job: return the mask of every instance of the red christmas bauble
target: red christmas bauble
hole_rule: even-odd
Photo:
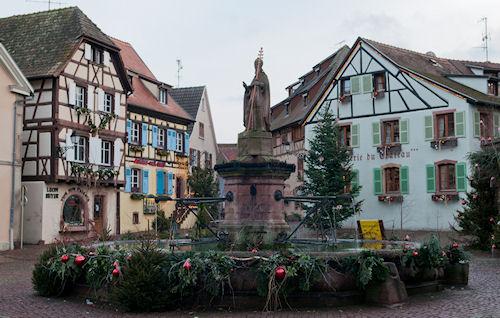
[[[116,269],[113,269],[112,274],[113,277],[119,277],[120,275],[120,270],[118,268],[114,268]]]
[[[75,264],[78,266],[82,266],[84,263],[86,259],[85,256],[81,255],[77,255],[75,258]]]
[[[251,253],[255,253],[254,254],[258,252],[259,251],[255,248],[254,247],[251,251]]]
[[[62,255],[60,258],[61,262],[66,263],[69,261],[69,256],[66,254]]]
[[[415,257],[417,257],[419,255],[418,251],[413,251],[412,255]]]
[[[452,248],[457,249],[459,246],[459,244],[455,242],[452,244]]]
[[[278,266],[275,270],[275,278],[278,280],[283,280],[286,276],[286,270],[284,266]]]
[[[184,262],[183,267],[184,269],[189,271],[190,270],[192,266],[190,262],[190,259],[188,259]]]
[[[115,268],[119,267],[119,262],[118,261],[114,261],[113,265]]]

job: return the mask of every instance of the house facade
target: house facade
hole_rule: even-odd
[[[130,88],[118,49],[108,37],[77,7],[60,9],[0,19],[0,35],[5,46],[28,79],[35,92],[33,99],[26,99],[24,103],[22,146],[22,183],[26,190],[28,199],[25,210],[24,227],[24,241],[30,243],[44,242],[49,243],[59,240],[70,240],[96,237],[105,233],[114,234],[119,232],[119,190],[125,183],[123,152],[126,133],[125,121],[126,95]]]
[[[0,142],[4,150],[0,155],[0,184],[4,185],[0,195],[0,225],[0,251],[14,248],[14,243],[21,241],[21,198],[22,194],[21,187],[21,141],[23,125],[23,109],[24,99],[30,97],[33,93],[33,89],[15,62],[2,44],[0,42],[0,105],[3,116],[0,119],[0,125],[3,131]]]
[[[189,167],[209,168],[212,169],[216,163],[217,153],[217,145],[215,133],[208,96],[207,86],[199,86],[197,87],[174,88],[169,91],[173,98],[195,121],[188,129],[191,136],[190,142],[189,159]]]
[[[326,81],[331,78],[341,64],[349,51],[348,46],[344,46],[314,66],[312,70],[300,77],[298,81],[290,85],[286,88],[288,92],[289,96],[285,99],[271,108],[271,128],[273,136],[273,154],[276,159],[295,165],[296,169],[285,182],[285,187],[284,194],[287,196],[294,196],[299,194],[304,178],[304,160],[306,152],[305,145],[305,137],[303,121],[312,108],[318,94],[324,86]],[[302,213],[301,204],[287,203],[285,207],[287,215],[298,214]]]
[[[129,80],[132,84],[133,93],[127,98],[127,112],[126,116],[127,140],[125,151],[125,185],[120,197],[120,226],[122,233],[129,232],[139,232],[152,230],[157,211],[162,210],[167,217],[173,215],[175,204],[172,200],[155,204],[155,196],[169,196],[173,198],[181,198],[186,195],[188,171],[188,161],[190,138],[187,127],[194,122],[191,117],[169,94],[170,86],[157,80],[153,74],[134,49],[129,43],[113,38],[114,43],[121,49],[120,53],[125,64]],[[190,228],[195,221],[193,216],[182,215],[176,218],[183,228]]]
[[[365,39],[358,38],[343,64],[322,91],[305,123],[306,140],[313,138],[315,125],[321,120],[321,114],[326,111],[333,113],[338,120],[341,132],[340,141],[352,149],[354,181],[361,186],[359,200],[363,200],[361,217],[367,219],[382,219],[386,228],[400,229],[448,230],[455,222],[456,211],[460,209],[460,200],[471,187],[467,178],[474,168],[469,165],[467,155],[500,138],[500,100],[498,96],[498,78],[500,67],[499,63],[462,61],[440,58],[431,52],[423,54]],[[344,226],[355,227],[354,220],[348,220]]]

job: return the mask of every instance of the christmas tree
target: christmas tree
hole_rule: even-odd
[[[324,112],[322,121],[319,122],[314,129],[314,136],[310,142],[308,154],[305,159],[306,165],[305,169],[304,194],[311,196],[334,196],[349,193],[355,197],[358,195],[360,187],[353,182],[354,176],[352,172],[351,153],[348,147],[340,143],[339,134],[339,128],[333,116],[330,112]],[[307,213],[311,214],[308,225],[314,228],[326,231],[335,227],[340,229],[342,222],[354,214],[354,210],[358,211],[362,202],[358,202],[353,209],[350,200],[346,199],[338,199],[338,200],[319,203],[306,207]]]

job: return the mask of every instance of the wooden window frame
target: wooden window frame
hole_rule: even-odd
[[[104,50],[101,48],[94,45],[91,45],[91,58],[90,62],[97,65],[103,65],[104,63]]]
[[[339,144],[343,145],[349,148],[351,147],[351,124],[349,123],[346,123],[339,125]],[[341,136],[343,136],[345,141],[349,141],[347,142],[342,142],[342,140]]]
[[[137,212],[133,212],[132,215],[132,224],[135,225],[139,224],[139,213]]]
[[[352,85],[350,77],[346,77],[348,78],[342,78],[340,81],[341,87],[340,91],[340,95],[341,97],[346,96],[351,96],[352,94]],[[345,83],[348,82],[349,82],[349,91],[346,91],[346,88]]]
[[[160,103],[166,105],[167,103],[167,90],[164,88],[159,88],[159,95],[158,99]]]
[[[435,140],[446,139],[451,139],[456,138],[455,123],[455,114],[456,110],[447,110],[445,111],[441,111],[435,112],[433,113],[434,125],[434,132]],[[444,127],[445,136],[440,136],[439,131],[439,119],[444,116],[445,120]],[[450,123],[449,122],[449,117],[450,115],[453,121],[452,128],[453,135],[451,137],[449,134]]]
[[[377,92],[385,92],[387,88],[386,81],[386,76],[385,72],[375,72],[377,73],[373,73],[373,90]],[[377,78],[381,78],[382,80],[382,84],[383,88],[378,90],[377,83],[378,85]]]
[[[85,86],[78,83],[76,84],[75,93],[75,107],[86,107],[87,105],[87,89]],[[79,90],[81,90],[82,98],[81,100],[78,98],[80,95]],[[79,102],[81,101],[81,105],[79,105]]]
[[[383,146],[392,145],[397,145],[401,143],[400,128],[400,118],[389,118],[381,121],[381,143],[379,143]],[[391,130],[390,143],[386,143],[386,137],[387,137],[385,128],[386,124],[391,124]],[[397,129],[393,128],[395,127],[394,123],[397,122]],[[398,141],[396,141],[396,129],[397,131]]]
[[[439,194],[458,194],[457,189],[456,191],[457,185],[456,167],[457,161],[451,160],[442,160],[435,163],[435,169],[436,189],[436,193]],[[452,169],[454,178],[453,183],[454,183],[454,187],[450,187],[449,179],[448,182],[448,188],[446,189],[442,189],[441,184],[441,167],[443,167],[444,166],[452,166]]]
[[[141,142],[142,132],[142,123],[137,121],[131,121],[131,126],[130,133],[131,131],[130,143],[135,145],[139,145],[143,143]],[[137,130],[137,140],[134,140],[134,130]],[[137,129],[134,129],[134,125],[137,125]]]
[[[183,153],[184,151],[184,133],[182,132],[176,131],[176,152]]]
[[[130,182],[131,188],[131,192],[136,193],[142,193],[142,173],[141,169],[137,168],[131,168]],[[134,172],[137,172],[137,185],[135,188],[134,185]]]
[[[397,164],[388,164],[381,167],[382,171],[383,193],[389,195],[400,195],[401,193],[401,166]],[[388,181],[387,177],[388,179],[387,171],[390,169],[397,169],[398,174],[397,189],[396,191],[389,191],[388,188],[389,188]]]
[[[104,100],[103,111],[106,113],[114,113],[114,95],[110,93],[105,91],[104,94]],[[108,96],[110,98],[109,101],[110,104],[109,105],[107,104],[108,100]],[[109,107],[109,110],[106,109]]]
[[[101,164],[107,166],[112,166],[112,165],[114,158],[113,159],[114,151],[114,142],[111,140],[106,139],[102,139],[101,142]],[[109,143],[109,163],[105,163],[104,160],[104,143]]]
[[[494,79],[488,79],[487,82],[487,94],[493,96],[498,96],[498,80]],[[491,88],[493,89],[490,89]]]
[[[76,134],[70,137],[73,145],[74,150],[74,154],[73,161],[77,163],[86,163],[88,160],[89,142],[88,137],[82,135]],[[84,158],[83,159],[79,159],[77,158],[79,151],[80,146],[84,147],[83,148],[83,154]],[[79,144],[79,140],[83,140],[83,146],[81,145]]]
[[[493,120],[494,122],[494,116],[493,112],[489,111],[479,111],[480,125],[480,138],[494,138],[494,125]],[[487,118],[482,118],[485,117]]]
[[[163,128],[158,127],[158,133],[157,131],[158,137],[158,148],[163,149],[165,148],[166,132],[167,131]]]
[[[204,139],[205,137],[204,127],[204,123],[200,122],[199,123],[199,138]]]

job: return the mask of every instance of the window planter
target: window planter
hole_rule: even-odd
[[[449,193],[451,194],[433,194],[431,197],[432,201],[437,202],[443,202],[458,201],[459,199],[459,198],[458,194],[454,193]]]
[[[160,156],[167,156],[169,152],[169,150],[159,148],[157,149],[156,150],[156,154]]]
[[[129,150],[133,152],[142,152],[144,151],[144,147],[141,145],[139,145],[129,144]]]
[[[391,203],[394,202],[402,202],[403,200],[403,196],[399,194],[387,194],[385,195],[379,195],[378,197],[378,201],[383,202]]]
[[[458,146],[458,139],[455,137],[451,138],[444,138],[436,140],[431,141],[430,145],[431,147],[432,148],[436,150],[444,149],[448,149],[453,148]]]
[[[481,137],[480,141],[481,147],[490,146],[494,144],[499,142],[500,140],[500,138],[485,137]]]
[[[397,154],[401,152],[402,150],[401,144],[399,143],[395,144],[382,145],[377,147],[377,152],[385,157],[387,155]]]
[[[134,200],[142,200],[144,198],[144,194],[140,193],[131,193],[130,196],[131,199]]]

